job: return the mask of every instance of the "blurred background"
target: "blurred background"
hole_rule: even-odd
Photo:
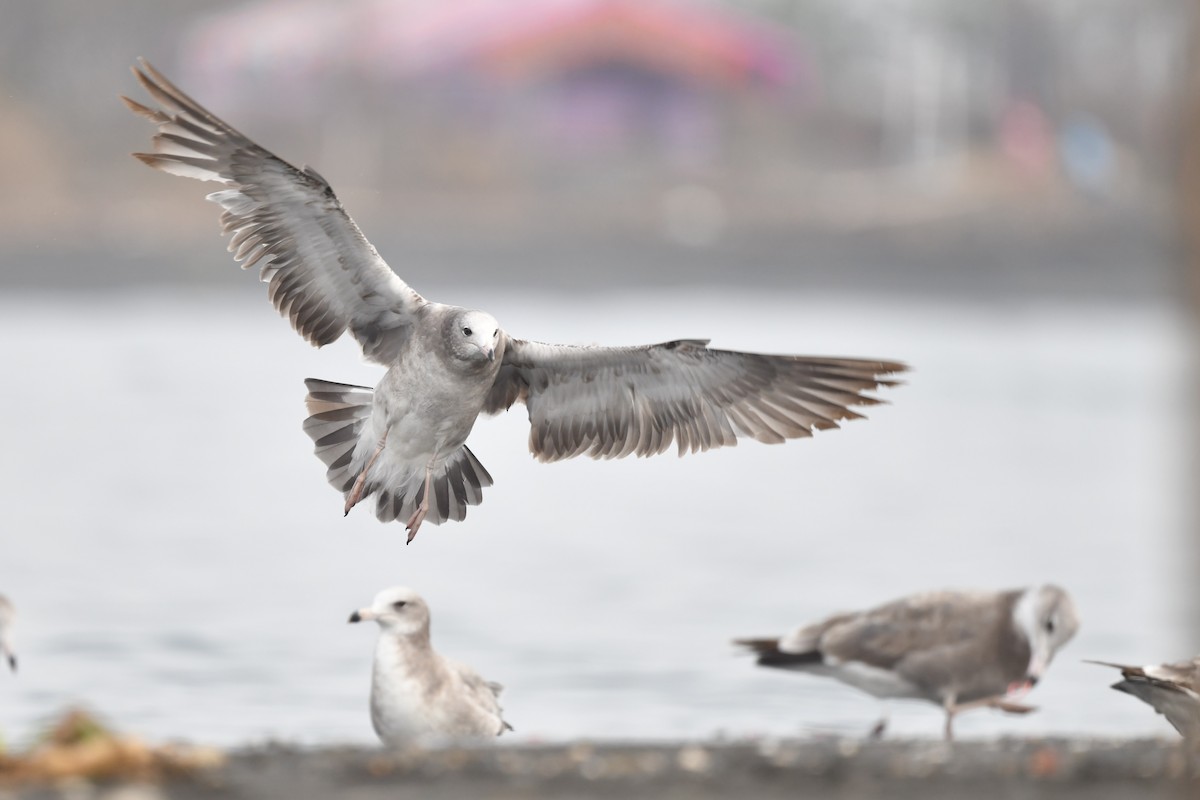
[[[84,703],[138,734],[232,744],[276,738],[314,743],[372,741],[365,703],[373,634],[342,622],[386,585],[412,584],[431,600],[437,645],[507,685],[508,717],[524,740],[865,733],[878,705],[828,680],[758,672],[727,641],[767,633],[930,587],[1003,588],[1054,580],[1075,594],[1084,628],[1030,699],[1042,712],[1019,720],[981,713],[962,718],[961,734],[1170,735],[1151,710],[1106,688],[1112,676],[1080,658],[1153,663],[1200,652],[1196,504],[1195,232],[1200,230],[1195,4],[1182,0],[756,0],[402,0],[108,3],[0,0],[0,320],[9,384],[0,401],[3,554],[0,587],[17,605],[22,674],[0,677],[0,730],[19,743],[64,704]],[[424,528],[412,546],[361,508],[345,519],[301,426],[304,376],[374,385],[381,373],[345,342],[314,352],[269,308],[263,289],[225,254],[208,186],[151,172],[127,155],[148,148],[152,128],[123,109],[118,94],[148,102],[127,69],[143,55],[197,100],[287,161],[317,168],[394,270],[428,298],[491,310],[512,335],[548,341],[625,344],[704,336],[722,348],[903,359],[915,369],[864,422],[783,447],[745,446],[686,459],[538,465],[526,453],[524,412],[479,422],[470,445],[497,481],[463,524]],[[900,734],[940,736],[936,710],[898,705],[892,723]]]

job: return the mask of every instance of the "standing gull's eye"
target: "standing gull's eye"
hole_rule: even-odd
[[[473,332],[471,328],[467,327],[463,327],[462,331],[465,336],[471,336]]]
[[[399,610],[403,608],[406,604],[406,601],[400,600],[402,601],[397,601],[392,604],[394,609]]]
[[[1055,629],[1055,624],[1053,618],[1047,620],[1044,626],[1045,629],[1048,634],[1053,634]]]

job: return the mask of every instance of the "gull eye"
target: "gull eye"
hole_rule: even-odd
[[[1048,619],[1044,626],[1045,631],[1049,634],[1053,634],[1055,630],[1055,624],[1053,619]]]
[[[392,604],[392,606],[395,610],[399,610],[403,609],[406,605],[406,601],[400,600],[402,601],[397,601]]]
[[[471,336],[473,332],[471,328],[469,327],[465,327],[461,330],[465,336]]]

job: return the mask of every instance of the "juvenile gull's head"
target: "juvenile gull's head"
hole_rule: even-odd
[[[1047,584],[1029,589],[1020,597],[1013,611],[1014,621],[1028,640],[1031,652],[1027,675],[1030,681],[1036,683],[1045,671],[1057,651],[1071,639],[1078,630],[1080,622],[1074,603],[1066,591],[1055,585]]]
[[[349,622],[354,623],[371,620],[376,622],[383,631],[399,636],[408,636],[428,631],[430,616],[428,607],[423,599],[412,589],[405,587],[393,587],[380,592],[369,607],[359,609],[351,614]]]

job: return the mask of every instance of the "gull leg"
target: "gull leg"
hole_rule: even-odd
[[[989,706],[1010,714],[1027,714],[1037,710],[1037,707],[1001,700],[996,700],[988,704]]]
[[[387,439],[388,431],[387,429],[380,440],[375,451],[359,474],[346,500],[344,508],[344,515],[348,515],[350,511],[362,498],[364,488],[367,475],[373,465],[383,450]]]
[[[1028,714],[1038,709],[1036,707],[1022,704],[1007,700],[1003,697],[993,697],[976,700],[961,704],[954,703],[953,695],[946,700],[944,705],[947,715],[945,729],[945,735],[946,741],[953,741],[952,732],[952,721],[954,716],[960,712],[980,708],[993,708],[1011,714]]]
[[[868,740],[881,740],[889,722],[889,709],[885,702],[881,705],[882,713],[880,718],[871,729],[868,735]]]
[[[406,544],[410,543],[415,537],[422,523],[426,516],[429,506],[429,498],[432,487],[432,470],[433,460],[431,460],[427,466],[422,501],[414,513],[407,522],[406,528],[408,532],[408,536]]]
[[[978,708],[993,708],[1011,714],[1027,714],[1037,710],[1037,707],[1027,705],[1008,700],[1003,697],[991,697],[957,705],[954,710],[957,712]]]
[[[944,708],[946,713],[946,717],[944,729],[944,737],[946,742],[953,742],[953,720],[960,707],[956,705],[956,695],[952,694],[947,696],[944,702]]]

